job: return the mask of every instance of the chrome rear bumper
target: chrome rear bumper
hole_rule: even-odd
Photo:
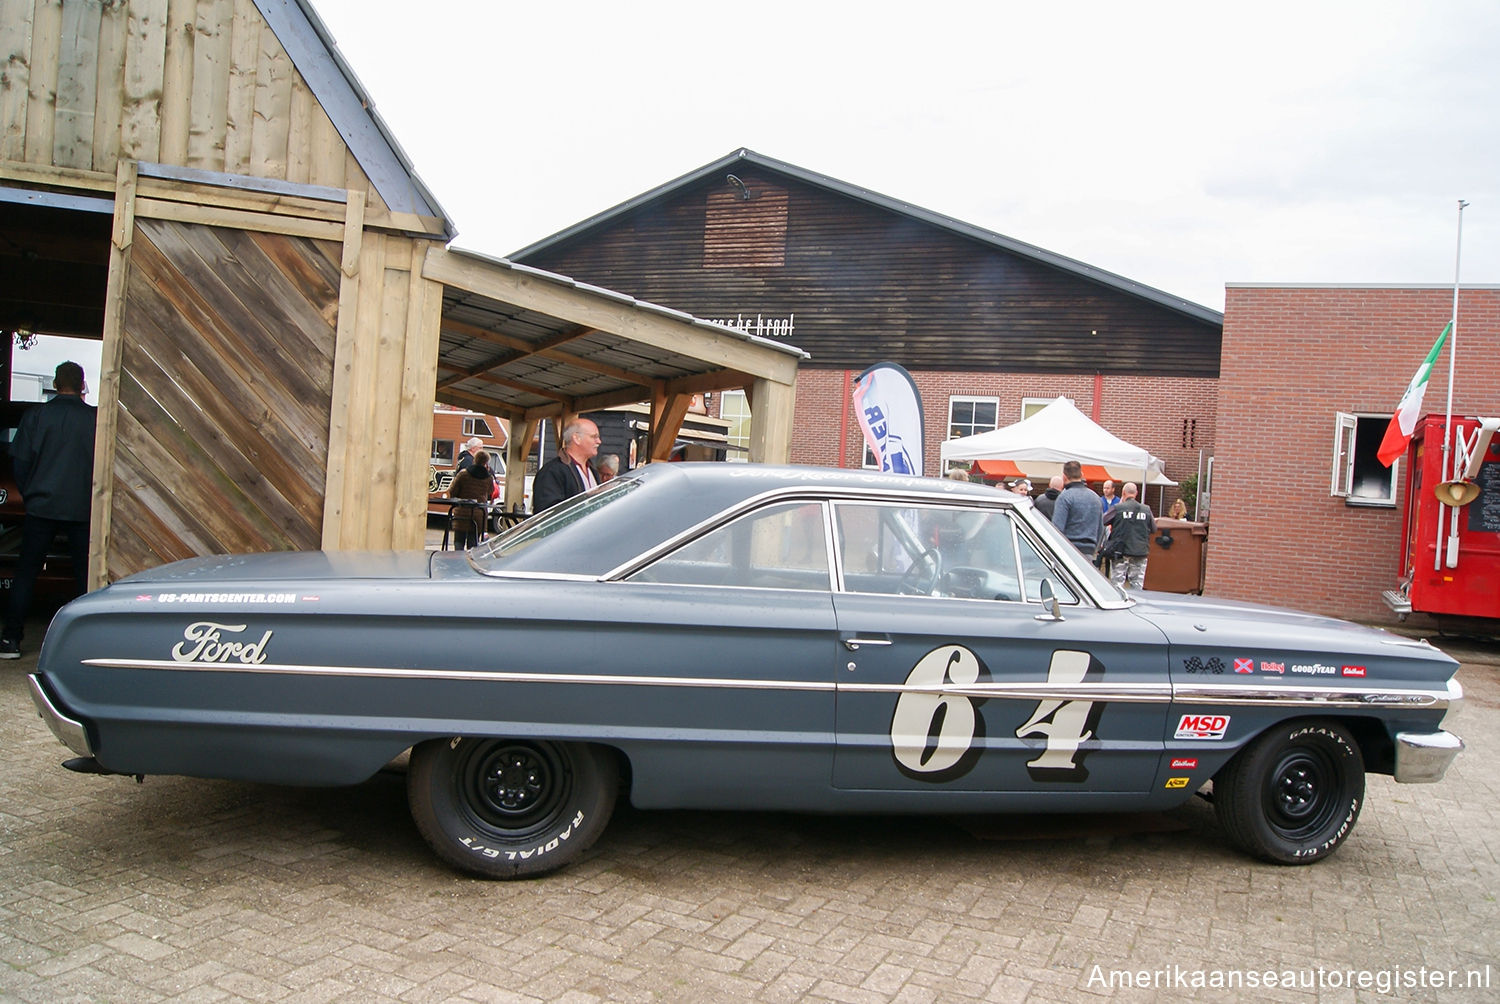
[[[61,743],[80,757],[92,757],[94,751],[90,748],[84,725],[62,713],[52,702],[41,685],[38,674],[30,674],[27,679],[33,701],[40,715],[52,732]]]
[[[1441,780],[1452,761],[1464,747],[1463,741],[1451,733],[1442,730],[1432,733],[1399,732],[1396,736],[1396,759],[1394,775],[1396,781],[1404,783],[1429,783]]]

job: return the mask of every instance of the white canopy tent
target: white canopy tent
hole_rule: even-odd
[[[1164,475],[1162,462],[1147,451],[1118,438],[1081,413],[1067,398],[1059,397],[1028,419],[988,432],[942,442],[939,453],[944,464],[957,461],[979,461],[981,469],[994,476],[1021,475],[1044,482],[1061,472],[1062,463],[1075,459],[1083,465],[1085,480],[1098,481],[1109,479],[1163,487],[1177,484]]]

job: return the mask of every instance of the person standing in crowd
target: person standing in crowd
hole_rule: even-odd
[[[1064,487],[1064,478],[1060,475],[1052,477],[1049,481],[1048,488],[1035,501],[1036,507],[1048,521],[1052,519],[1056,502]]]
[[[1013,493],[1030,497],[1031,490],[1031,486],[1028,479],[1022,478],[1011,483],[1010,489]]]
[[[1110,544],[1113,581],[1125,589],[1143,588],[1149,553],[1150,537],[1156,530],[1155,520],[1149,508],[1137,500],[1137,485],[1127,481],[1122,487],[1122,499],[1103,520],[1110,528]]]
[[[1168,518],[1183,520],[1189,519],[1186,505],[1183,499],[1180,498],[1173,501],[1169,509]]]
[[[620,459],[617,454],[600,455],[597,466],[599,483],[603,484],[613,479],[619,475]]]
[[[495,496],[497,486],[489,465],[489,454],[481,449],[473,453],[471,466],[459,471],[451,483],[448,493],[450,499],[464,499],[487,504]],[[470,549],[479,542],[488,512],[483,506],[457,505],[452,507],[451,521],[455,549]]]
[[[596,486],[599,482],[589,462],[598,454],[601,439],[596,424],[585,418],[579,417],[566,424],[562,433],[562,446],[559,454],[542,465],[533,482],[533,511],[539,513],[561,502]]]
[[[0,659],[17,659],[35,585],[52,541],[59,533],[65,536],[78,595],[87,592],[91,496],[97,409],[82,399],[87,390],[82,367],[68,360],[55,367],[54,399],[29,409],[21,419],[11,446],[14,476],[25,506],[18,559],[0,634]]]
[[[1082,476],[1081,463],[1075,460],[1063,464],[1063,476],[1066,482],[1054,505],[1052,521],[1087,559],[1093,560],[1103,536],[1103,510],[1100,496],[1090,489]]]
[[[1114,482],[1111,480],[1105,480],[1102,486],[1102,491],[1101,502],[1102,512],[1105,516],[1116,507],[1120,502],[1120,498],[1116,496]]]
[[[472,437],[464,443],[464,448],[459,455],[456,466],[456,472],[464,471],[474,464],[476,455],[481,449],[484,443],[477,437]]]
[[[969,473],[961,468],[955,468],[948,469],[945,478],[961,482],[966,482],[970,481]]]

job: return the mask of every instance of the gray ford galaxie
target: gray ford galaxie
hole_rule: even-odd
[[[191,559],[132,576],[67,605],[50,627],[30,687],[45,720],[76,756],[72,769],[116,774],[176,774],[301,785],[357,784],[409,749],[408,800],[419,829],[444,861],[487,877],[539,875],[575,860],[600,836],[622,791],[639,807],[965,813],[1170,809],[1207,786],[1228,839],[1254,856],[1291,865],[1329,856],[1354,829],[1370,771],[1414,782],[1438,780],[1463,744],[1440,726],[1461,700],[1455,662],[1425,643],[1298,612],[1160,593],[1123,594],[1106,581],[1022,498],[976,485],[847,471],[730,464],[655,464],[601,486],[464,553],[289,553]]]

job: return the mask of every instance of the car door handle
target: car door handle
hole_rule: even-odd
[[[843,639],[844,646],[850,651],[856,651],[862,646],[888,646],[892,645],[892,641],[887,638],[871,638],[852,637]]]

